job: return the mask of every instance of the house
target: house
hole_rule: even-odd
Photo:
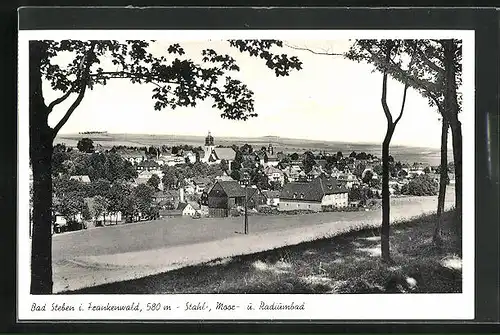
[[[81,213],[78,213],[71,218],[68,218],[58,212],[54,212],[53,215],[53,232],[57,233],[62,232],[68,230],[71,223],[82,223],[83,221],[83,217]]]
[[[277,208],[281,211],[301,210],[322,211],[323,207],[335,207],[340,208],[348,206],[348,193],[347,189],[339,185],[338,181],[334,178],[330,177],[319,177],[310,182],[294,182],[286,184],[280,194],[279,207]]]
[[[205,188],[211,183],[211,179],[207,177],[196,177],[191,179],[194,186],[196,195],[197,194],[202,194]]]
[[[135,179],[134,182],[135,185],[146,184],[148,181],[152,176],[152,175],[156,175],[160,178],[160,182],[158,185],[158,189],[162,191],[164,187],[162,182],[161,181],[164,175],[162,171],[153,170],[151,171],[146,170],[142,170]]]
[[[222,176],[218,176],[215,178],[216,180],[227,181],[234,181],[234,179],[226,174],[225,172]]]
[[[252,209],[265,204],[267,200],[260,189],[255,186],[251,186],[253,187],[248,187],[243,189],[246,191],[246,197],[245,199],[247,208],[248,208]],[[245,203],[242,204],[245,205]]]
[[[172,209],[177,207],[181,197],[180,191],[174,190],[166,190],[164,191],[156,192],[153,196],[154,201],[156,202],[161,209]]]
[[[70,177],[70,180],[75,180],[84,183],[90,183],[91,181],[88,175],[75,175]]]
[[[267,148],[266,153],[267,158],[262,165],[265,167],[270,166],[277,167],[284,156],[282,152],[278,153],[275,152],[274,149],[273,145],[270,143]]]
[[[278,182],[281,186],[283,185],[285,181],[285,177],[284,172],[272,166],[268,166],[264,168],[264,172],[266,175],[270,183],[274,182]]]
[[[337,171],[331,174],[332,177],[337,179],[337,180],[340,184],[348,189],[350,189],[355,186],[359,186],[360,184],[359,180],[358,179],[355,175],[351,173],[339,172]]]
[[[93,219],[95,226],[111,225],[115,225],[121,222],[122,220],[122,212],[119,211],[115,213],[108,213],[102,214],[97,217],[94,217]]]
[[[160,169],[160,165],[154,160],[144,160],[146,161],[141,161],[136,167],[137,170],[142,171],[146,170],[147,171],[156,171]]]
[[[311,172],[310,170],[308,174],[307,172],[307,180],[310,181],[321,176],[322,175],[324,175],[324,172],[320,166],[317,165],[312,167]]]
[[[132,151],[128,152],[120,153],[120,156],[134,165],[138,164],[145,160],[145,156],[144,155],[141,151]]]
[[[184,189],[186,194],[193,195],[197,192],[196,191],[194,184],[189,179],[189,181],[185,179],[186,185],[185,183]]]
[[[229,216],[229,210],[236,206],[243,206],[245,201],[245,194],[246,196],[245,188],[241,187],[237,181],[216,181],[208,193],[206,199],[209,211],[209,216],[216,217],[225,217]]]
[[[317,159],[316,161],[315,159],[316,165],[316,166],[320,168],[322,171],[326,171],[327,169],[326,170],[328,163],[329,162],[325,159]]]
[[[177,209],[172,209],[174,210],[168,209],[163,209],[159,211],[159,215],[160,219],[162,219],[170,217],[178,217],[182,216],[182,211]]]
[[[289,166],[282,170],[282,171],[287,178],[289,182],[291,182],[298,181],[301,177],[305,177],[305,173],[296,165],[289,165]]]
[[[172,166],[184,164],[187,162],[183,156],[169,156],[167,157],[163,157],[164,162],[165,160],[165,165]]]
[[[277,207],[279,205],[280,197],[280,191],[264,190],[262,192],[266,200],[266,204],[269,206]]]
[[[192,163],[192,164],[196,162],[196,154],[192,151],[185,151],[183,154],[184,159],[190,161],[188,162]]]
[[[182,203],[182,202],[178,204],[177,209],[179,211],[181,211],[183,217],[184,216],[194,216],[197,212],[195,208],[189,203]]]

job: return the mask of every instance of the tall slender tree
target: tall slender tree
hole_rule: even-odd
[[[461,110],[461,94],[457,90],[461,83],[462,68],[461,64],[462,56],[462,43],[458,40],[438,40],[422,39],[416,44],[415,65],[411,72],[401,66],[403,64],[391,60],[386,66],[387,73],[393,78],[405,82],[415,89],[423,96],[428,98],[430,106],[436,107],[442,119],[441,150],[441,163],[447,162],[448,130],[451,129],[452,135],[455,139],[453,143],[453,160],[460,162],[455,168],[456,181],[455,196],[457,223],[461,223],[462,197],[462,172],[461,168],[462,154],[461,125],[457,115]],[[440,184],[437,209],[438,217],[435,229],[434,238],[435,244],[441,244],[440,233],[445,201],[446,187],[448,180],[447,171],[443,170],[440,174]],[[314,54],[345,57],[346,53],[338,53],[322,51],[318,51],[302,47],[288,46],[294,49],[309,51]],[[448,46],[447,59],[445,59],[445,46]],[[453,119],[454,127],[451,127],[451,119]]]
[[[146,84],[152,87],[154,108],[158,110],[166,108],[174,109],[178,107],[196,106],[198,102],[209,99],[213,101],[213,108],[220,109],[222,118],[242,120],[257,116],[254,110],[253,93],[244,83],[231,77],[231,73],[240,70],[234,58],[229,55],[219,54],[213,49],[201,50],[203,58],[199,64],[186,57],[184,49],[177,43],[166,46],[162,55],[155,55],[149,46],[156,41],[130,40],[126,41],[106,40],[64,40],[60,41],[48,40],[34,40],[29,42],[29,78],[30,158],[33,170],[34,201],[33,206],[33,227],[31,267],[31,294],[47,294],[52,292],[52,249],[51,236],[52,178],[51,163],[54,138],[66,123],[85,97],[87,90],[92,89],[97,85],[105,85],[111,80],[123,79],[138,84]],[[273,54],[272,49],[283,46],[282,41],[272,40],[230,40],[229,45],[250,56],[263,58],[267,67],[275,71],[276,76],[287,76],[293,69],[298,70],[302,67],[299,58]],[[48,119],[55,108],[68,99],[74,100],[54,127],[49,126]],[[53,90],[62,92],[61,96],[49,103],[45,101],[43,91],[43,80],[47,81]],[[69,62],[62,64],[58,63],[61,53],[70,58]],[[109,60],[113,66],[104,66]]]
[[[382,82],[381,103],[383,111],[387,121],[387,127],[385,136],[382,145],[382,213],[381,236],[381,252],[383,261],[387,262],[391,262],[390,251],[390,213],[389,166],[390,144],[397,125],[402,118],[405,107],[408,90],[410,86],[406,80],[401,80],[404,85],[401,106],[398,116],[394,119],[387,102],[387,85],[389,73],[387,65],[393,62],[399,63],[403,63],[405,58],[410,58],[406,68],[411,72],[414,64],[417,42],[415,41],[389,40],[357,40],[352,46],[346,56],[352,60],[367,62],[375,66],[376,69],[382,73]]]

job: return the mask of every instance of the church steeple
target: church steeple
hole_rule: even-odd
[[[214,146],[214,139],[211,135],[210,131],[209,131],[207,136],[205,140],[205,146]]]

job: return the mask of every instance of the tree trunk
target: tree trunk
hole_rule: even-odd
[[[462,138],[461,123],[458,118],[458,107],[456,85],[456,75],[455,71],[456,61],[456,43],[452,40],[446,40],[443,42],[444,46],[444,50],[446,83],[445,106],[445,112],[449,121],[452,135],[453,154],[455,170],[455,202],[456,224],[460,227],[462,218]]]
[[[462,216],[462,138],[461,123],[456,116],[454,122],[451,122],[452,143],[453,149],[453,154],[455,169],[455,196],[456,222],[457,226],[461,224]]]
[[[433,236],[433,241],[436,246],[441,246],[442,242],[441,230],[444,208],[445,200],[446,188],[448,181],[448,172],[447,167],[448,163],[447,156],[448,134],[448,130],[449,126],[446,118],[442,115],[442,123],[441,146],[441,157],[440,164],[441,168],[440,173],[439,192],[438,196],[437,217],[436,223]]]
[[[53,145],[52,129],[48,125],[48,109],[43,100],[42,89],[41,70],[40,68],[44,50],[40,43],[33,40],[30,44],[30,80],[29,84],[30,92],[30,103],[29,107],[30,123],[30,158],[33,171],[33,228],[31,258],[31,294],[52,294],[52,192],[52,177],[51,164]]]
[[[393,128],[388,125],[386,136],[383,142],[382,149],[382,214],[381,237],[381,244],[382,260],[385,262],[390,262],[390,243],[389,239],[390,235],[390,202],[389,179],[389,147],[393,132]]]

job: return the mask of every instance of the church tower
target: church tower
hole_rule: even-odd
[[[272,144],[270,143],[269,143],[267,152],[269,153],[267,154],[274,155],[274,149]]]
[[[205,139],[204,156],[204,160],[205,162],[209,162],[210,157],[215,148],[214,143],[214,139],[211,135],[210,131],[209,131],[207,136]]]

